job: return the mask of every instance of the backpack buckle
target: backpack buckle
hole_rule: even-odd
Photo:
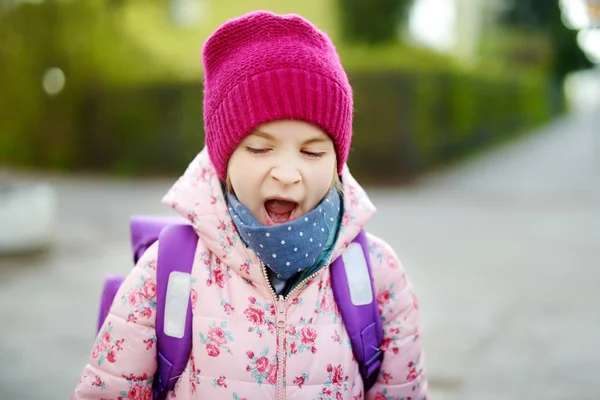
[[[375,354],[368,360],[364,364],[360,364],[361,374],[364,378],[365,396],[368,391],[376,382],[381,366],[384,356],[384,352],[380,349],[376,348],[372,345],[372,349],[375,350]]]
[[[380,349],[373,347],[375,354],[368,360],[364,364],[364,368],[367,376],[371,376],[373,374],[377,373],[381,365],[384,356],[384,352]]]

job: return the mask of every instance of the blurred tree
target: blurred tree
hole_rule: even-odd
[[[105,0],[81,0],[71,1],[51,0],[35,3],[31,1],[18,3],[13,0],[0,0],[0,108],[0,161],[13,162],[20,161],[33,164],[58,166],[70,164],[78,155],[75,150],[81,137],[76,134],[84,100],[94,96],[95,92],[110,83],[127,81],[163,68],[168,61],[157,61],[138,48],[123,32],[123,26],[116,20],[119,16],[114,7],[116,3]],[[58,72],[64,79],[58,90],[47,90],[47,75]]]
[[[592,63],[580,48],[577,42],[577,31],[570,29],[563,23],[561,10],[558,0],[506,0],[506,7],[500,16],[500,22],[506,26],[524,30],[542,31],[548,35],[553,52],[552,63],[552,73],[557,80],[562,81],[567,74],[574,71],[591,67]]]
[[[391,42],[398,38],[401,26],[407,21],[408,15],[414,0],[336,0],[340,14],[341,28],[343,38],[349,42],[354,43],[366,43],[371,45],[380,43]]]

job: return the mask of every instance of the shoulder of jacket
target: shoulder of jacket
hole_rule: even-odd
[[[377,236],[367,233],[369,249],[369,254],[374,276],[374,279],[398,279],[405,275],[403,266],[398,256],[395,251],[388,242]]]

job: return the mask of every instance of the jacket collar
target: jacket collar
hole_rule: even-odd
[[[254,252],[245,246],[238,234],[228,210],[221,183],[212,164],[205,147],[194,159],[183,174],[174,184],[162,199],[163,204],[170,206],[181,215],[190,221],[207,249],[220,259],[231,271],[240,275],[250,284],[265,293],[271,292],[262,270],[260,261]],[[344,190],[344,215],[338,239],[334,247],[331,258],[336,259],[345,249],[376,212],[375,208],[364,191],[352,176],[347,166],[343,166],[342,179]]]

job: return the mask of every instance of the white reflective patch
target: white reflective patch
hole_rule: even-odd
[[[368,268],[362,247],[359,243],[351,243],[342,255],[347,276],[351,300],[354,305],[359,306],[369,304],[373,301],[373,294],[371,286]]]
[[[182,338],[185,333],[185,329],[188,306],[190,298],[191,284],[191,274],[175,271],[170,273],[167,289],[165,303],[164,326],[164,333],[169,336],[177,338]]]

